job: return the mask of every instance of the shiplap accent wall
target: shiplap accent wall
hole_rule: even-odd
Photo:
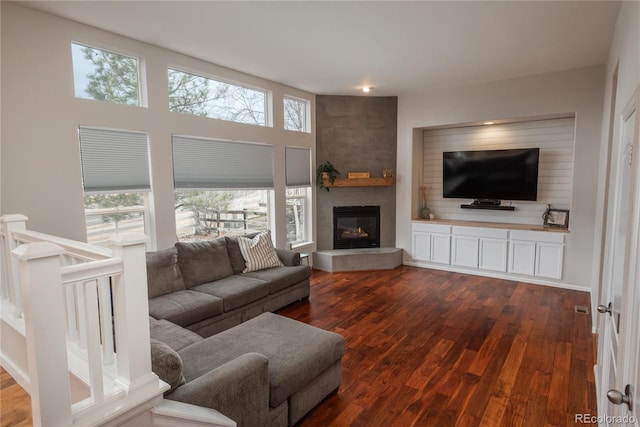
[[[502,124],[424,130],[424,154],[422,182],[429,188],[428,205],[437,218],[447,219],[528,224],[543,224],[542,216],[548,204],[557,209],[569,209],[571,204],[573,181],[574,139],[575,117],[550,119]],[[502,200],[502,205],[515,205],[516,211],[506,211],[461,209],[459,205],[471,203],[472,199],[443,199],[442,194],[442,153],[448,151],[463,151],[505,149],[532,148],[540,147],[538,187],[538,200],[534,202]]]

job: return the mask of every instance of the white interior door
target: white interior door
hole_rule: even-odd
[[[622,314],[624,322],[621,326],[621,336],[624,337],[622,353],[619,357],[618,362],[623,368],[621,377],[617,379],[618,390],[625,394],[625,389],[631,394],[629,403],[623,406],[623,414],[629,418],[624,421],[637,427],[640,426],[640,400],[638,390],[640,386],[640,235],[640,170],[638,158],[640,154],[640,123],[637,112],[640,104],[640,88],[636,93],[630,109],[625,112],[623,124],[623,140],[628,148],[627,159],[630,165],[632,197],[630,203],[630,225],[628,263],[624,279],[623,296],[624,304]]]
[[[621,118],[620,135],[617,166],[617,188],[614,206],[614,224],[611,253],[609,259],[608,293],[609,299],[599,309],[609,314],[604,324],[602,353],[599,358],[602,363],[602,376],[598,406],[603,425],[618,426],[623,418],[628,425],[638,425],[637,412],[639,408],[636,390],[640,373],[638,369],[640,346],[638,335],[640,323],[640,286],[638,285],[640,264],[638,259],[640,247],[640,177],[638,173],[638,160],[633,158],[638,156],[638,128],[637,117],[638,95],[636,92]]]

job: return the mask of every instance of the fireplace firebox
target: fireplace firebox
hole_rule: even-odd
[[[342,206],[333,208],[333,217],[334,231],[333,233],[334,249],[367,248],[380,248],[380,206]]]

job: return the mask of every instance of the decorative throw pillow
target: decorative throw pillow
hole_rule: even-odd
[[[238,241],[245,263],[244,273],[274,267],[283,266],[274,249],[271,238],[270,230],[259,233],[253,238],[238,237]]]

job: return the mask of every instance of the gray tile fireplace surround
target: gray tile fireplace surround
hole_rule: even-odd
[[[402,265],[403,259],[402,249],[394,248],[358,248],[356,249],[344,249],[317,251],[313,253],[313,267],[320,270],[330,272],[360,271],[392,269]]]

